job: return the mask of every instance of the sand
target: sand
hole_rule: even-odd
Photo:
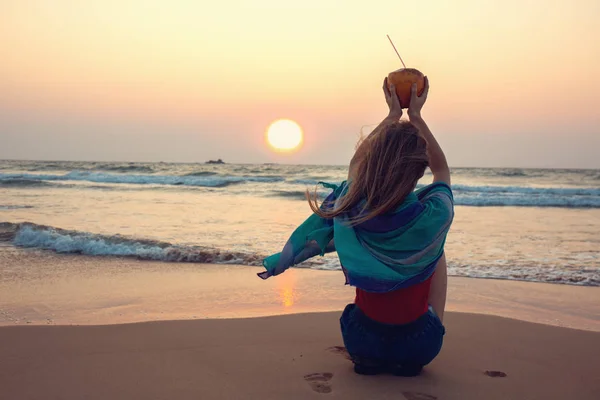
[[[400,378],[389,376],[367,377],[354,375],[349,362],[336,346],[342,346],[338,328],[338,312],[228,320],[178,321],[98,326],[65,326],[5,327],[0,329],[0,385],[2,399],[311,399],[315,398],[376,399],[598,399],[600,394],[600,334],[596,333],[524,322],[492,316],[449,313],[446,322],[448,333],[441,355],[418,378]],[[506,377],[490,377],[485,371],[499,371]]]
[[[339,273],[293,269],[280,278],[262,281],[253,275],[260,269],[237,266],[210,266],[141,262],[132,260],[69,256],[9,249],[0,258],[0,331],[0,399],[315,399],[320,398],[375,399],[600,399],[600,348],[599,288],[460,278],[449,279],[449,311],[445,321],[447,333],[441,355],[416,379],[387,376],[367,377],[355,375],[343,351],[338,322],[341,308],[352,298],[352,289],[343,286]]]

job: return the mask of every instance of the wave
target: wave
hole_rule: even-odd
[[[216,172],[206,171],[199,171],[197,172],[193,172],[183,175],[184,176],[210,176],[217,175],[217,173]]]
[[[307,177],[309,178],[295,179],[287,181],[288,183],[302,185],[315,186],[319,184],[319,182],[324,182],[333,183],[338,185],[342,182],[337,179],[330,177]]]
[[[246,166],[242,166],[234,168],[233,167],[233,172],[244,173],[261,173],[262,171],[261,169],[257,168],[250,168]]]
[[[448,267],[448,275],[475,278],[494,279],[552,283],[585,286],[600,286],[600,279],[597,269],[584,269],[562,265],[558,266],[547,265],[539,266],[531,265],[509,266],[505,265],[499,266],[495,265],[482,267],[483,266],[457,265],[449,262]]]
[[[472,186],[456,184],[458,185],[452,185],[453,192],[466,192],[489,193],[511,193],[535,195],[549,195],[572,196],[600,196],[600,188],[544,188],[530,187],[508,186]]]
[[[151,173],[155,172],[153,168],[148,166],[131,164],[121,165],[101,164],[89,169],[91,170],[110,171],[127,173],[132,172],[147,173]]]
[[[0,204],[0,210],[5,210],[24,209],[29,209],[34,208],[34,206],[28,205],[4,205]]]
[[[138,259],[159,261],[228,264],[236,264],[256,266],[262,265],[263,256],[252,253],[237,252],[197,246],[180,246],[165,242],[142,239],[130,238],[119,235],[104,235],[68,230],[26,222],[17,224],[11,223],[0,223],[0,241],[11,242],[15,245],[20,247],[44,249],[67,254],[79,254],[95,256],[110,256],[133,257]]]
[[[299,199],[305,199],[305,191],[291,191],[273,190],[275,191],[271,191],[270,195],[274,197],[290,198]]]
[[[553,170],[533,169],[511,168],[457,168],[451,168],[452,175],[461,175],[494,177],[520,178],[525,177],[538,177],[554,173],[564,171],[557,169]]]
[[[314,186],[318,185],[319,180],[309,179],[296,179],[288,181],[288,183],[302,185]]]
[[[63,175],[51,174],[10,174],[0,173],[0,182],[8,181],[16,179],[25,180],[50,181],[83,181],[99,183],[128,184],[135,184],[146,185],[150,184],[159,185],[175,185],[209,187],[221,187],[248,182],[276,182],[283,181],[284,178],[277,176],[192,176],[156,175],[122,174],[101,173],[97,172],[73,171]]]
[[[28,171],[36,172],[39,171],[51,171],[55,170],[66,171],[73,169],[75,163],[67,162],[42,162],[38,163],[25,163],[24,165],[20,165],[20,167]],[[81,169],[88,169],[83,165],[76,166]]]
[[[537,196],[533,197],[525,196],[496,196],[487,194],[474,196],[463,196],[455,194],[455,204],[461,206],[484,207],[528,207],[551,208],[600,208],[600,197],[565,197],[555,196],[551,197]]]
[[[128,174],[81,171],[74,171],[64,174],[0,173],[0,187],[17,187],[55,185],[67,186],[69,182],[79,181],[96,183],[104,185],[115,185],[112,189],[127,188],[122,184],[135,185],[144,185],[151,190],[177,186],[218,188],[247,183],[284,183],[275,187],[275,191],[265,190],[253,191],[252,187],[250,194],[304,199],[304,188],[307,187],[311,190],[318,184],[317,175],[311,175],[303,179],[294,179],[286,180],[285,176],[273,175],[226,175],[216,174],[211,171],[198,171],[183,175]],[[455,184],[453,188],[456,205],[481,207],[500,206],[577,208],[600,208],[600,187],[544,187],[473,185]],[[319,195],[328,191],[324,189],[320,189]],[[284,190],[287,186],[291,190]]]
[[[584,208],[600,208],[600,189],[590,188],[544,188],[489,186],[476,186],[454,185],[453,189],[455,204],[459,206],[486,207],[500,207],[504,206],[523,207]],[[271,196],[290,198],[301,200],[305,199],[304,191],[294,190],[275,190],[270,192]],[[319,197],[325,197],[329,192],[325,190],[318,192]]]
[[[456,204],[466,206],[476,206],[480,207],[499,206],[540,207],[573,208],[600,208],[600,189],[594,188],[545,188],[504,186],[476,186],[454,185],[453,190]]]
[[[270,196],[275,197],[288,198],[300,200],[306,200],[306,192],[298,190],[287,191],[281,190],[274,190],[269,193]],[[317,194],[318,198],[322,200],[326,198],[329,193],[324,191],[318,191]],[[314,193],[313,190],[309,190],[310,195]]]
[[[483,266],[475,265],[462,265],[450,262],[448,264],[448,274],[451,276],[475,278],[524,281],[533,282],[539,282],[585,286],[600,286],[600,279],[597,269],[571,267],[563,265],[545,265],[541,266],[531,265],[520,265],[516,266],[500,265],[487,265]],[[297,267],[302,267],[320,270],[342,270],[337,258],[332,257],[330,258],[320,258],[310,264],[303,264]]]
[[[0,177],[0,186],[11,187],[21,187],[44,186],[48,186],[52,184],[38,179],[12,178],[2,179]]]
[[[165,242],[127,237],[119,235],[103,235],[86,232],[68,230],[26,222],[22,223],[6,223],[0,223],[0,242],[12,242],[15,246],[48,250],[66,254],[78,254],[94,256],[107,256],[130,257],[143,260],[196,263],[231,264],[254,266],[261,266],[264,255],[197,246],[183,246]],[[600,286],[600,282],[597,269],[565,265],[504,265],[460,265],[449,262],[449,274],[453,276],[555,283],[586,286]],[[316,258],[296,267],[322,270],[341,270],[337,257],[329,256]]]
[[[453,192],[490,193],[509,193],[535,195],[549,195],[572,196],[600,196],[600,188],[549,188],[535,187],[513,186],[475,186],[456,184],[452,186]],[[288,181],[288,183],[314,186],[324,179],[297,179]],[[423,187],[426,185],[420,184],[416,187],[419,188]],[[332,182],[338,184],[340,182]]]
[[[524,171],[519,169],[514,169],[516,170],[500,170],[496,172],[497,175],[507,177],[520,177],[529,176]]]
[[[75,170],[88,171],[97,171],[120,172],[127,173],[131,172],[148,173],[152,173],[156,171],[150,166],[131,162],[121,163],[95,162],[63,161],[42,161],[38,162],[14,162],[5,166],[10,169],[17,168],[32,172],[51,171],[71,171]]]

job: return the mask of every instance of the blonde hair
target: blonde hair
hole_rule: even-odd
[[[423,176],[428,164],[427,148],[426,141],[420,136],[417,128],[408,121],[401,121],[387,125],[360,142],[350,164],[349,185],[348,191],[338,202],[337,206],[327,209],[318,205],[316,189],[313,194],[307,190],[307,199],[313,212],[323,218],[333,218],[349,212],[364,201],[364,205],[357,215],[349,219],[351,224],[355,225],[366,221],[374,217],[385,214],[397,208],[415,188],[418,181]]]

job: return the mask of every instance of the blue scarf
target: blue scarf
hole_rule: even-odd
[[[369,292],[382,293],[408,287],[428,279],[433,273],[438,261],[443,254],[446,237],[454,217],[452,190],[446,183],[435,183],[411,193],[399,207],[393,212],[370,219],[365,222],[352,226],[348,221],[359,214],[358,208],[344,215],[331,219],[324,219],[313,213],[293,232],[281,252],[265,258],[263,264],[267,270],[258,274],[263,279],[279,274],[291,267],[318,255],[337,251],[346,279],[346,283]],[[323,207],[333,207],[347,191],[349,183],[343,182],[340,186],[324,183],[320,183],[333,191],[323,203]]]

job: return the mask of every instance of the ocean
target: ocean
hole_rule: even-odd
[[[129,257],[150,260],[226,264],[261,265],[264,256],[280,251],[292,230],[309,215],[310,210],[304,198],[305,189],[314,190],[319,181],[338,183],[345,179],[346,168],[341,166],[197,164],[155,163],[0,161],[0,246],[8,249],[14,246],[61,253]],[[450,275],[596,286],[600,286],[600,170],[514,169],[457,168],[452,170],[456,210],[455,221],[448,237],[446,248]],[[339,262],[333,254],[297,266],[303,268],[340,270]],[[426,174],[420,185],[429,183],[432,176]],[[319,188],[319,195],[324,196],[328,192]]]

